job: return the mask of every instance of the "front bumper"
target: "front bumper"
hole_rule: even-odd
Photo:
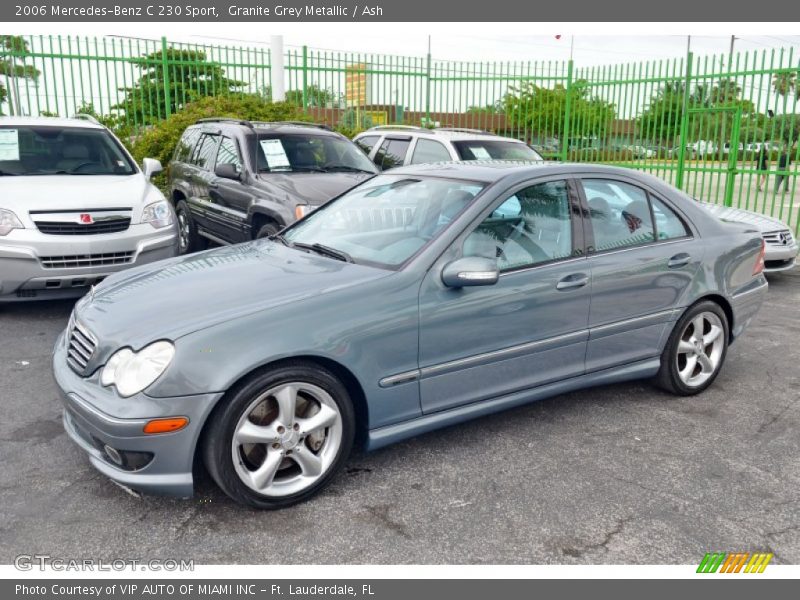
[[[798,254],[798,244],[794,243],[786,246],[767,244],[765,251],[765,272],[770,273],[783,271],[791,269],[795,267],[797,254]]]
[[[193,494],[193,467],[195,451],[203,425],[222,393],[164,398],[153,398],[143,393],[127,398],[120,398],[114,390],[100,386],[99,371],[88,378],[79,377],[67,364],[63,333],[56,343],[53,358],[53,372],[64,406],[63,422],[66,432],[89,456],[90,463],[100,472],[114,481],[132,489],[154,494],[187,497]],[[183,430],[171,433],[147,435],[143,433],[144,424],[151,419],[184,415],[190,422]],[[123,457],[123,465],[116,464],[104,447],[110,447]]]
[[[178,251],[178,234],[176,225],[157,230],[148,224],[131,225],[125,232],[97,235],[69,236],[47,235],[33,229],[14,230],[7,236],[0,238],[0,302],[7,301],[65,298],[81,296],[93,285],[115,272],[136,266],[176,256]],[[108,264],[91,266],[46,268],[43,257],[59,257],[70,258],[102,255],[107,256],[116,253],[129,253],[129,260],[122,264]]]

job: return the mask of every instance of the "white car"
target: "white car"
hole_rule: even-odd
[[[92,118],[61,119],[57,118],[0,117],[0,301],[33,300],[82,296],[91,286],[116,271],[174,256],[177,252],[178,234],[173,210],[160,191],[150,181],[151,176],[162,168],[158,160],[144,159],[141,170],[116,136]]]
[[[422,127],[397,125],[386,125],[373,127],[357,135],[353,140],[379,168],[385,171],[399,166],[449,161],[498,160],[539,161],[543,158],[524,142],[516,139],[499,136],[482,130],[462,128],[440,128],[430,129]]]

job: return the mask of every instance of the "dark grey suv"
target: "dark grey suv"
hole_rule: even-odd
[[[277,122],[269,123],[219,118],[201,120],[186,129],[180,140],[169,168],[169,184],[180,227],[180,249],[182,253],[203,249],[209,241],[224,244],[236,243],[271,235],[328,201],[377,173],[377,169],[351,141],[323,126],[300,122]]]

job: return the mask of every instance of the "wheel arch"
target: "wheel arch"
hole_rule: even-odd
[[[729,300],[723,295],[715,293],[711,293],[698,298],[690,305],[685,308],[681,316],[701,301],[710,301],[718,304],[725,314],[727,320],[729,337],[729,344],[733,342],[734,336],[734,315],[733,308]]]
[[[195,469],[202,463],[200,452],[208,429],[215,415],[233,393],[249,380],[265,371],[294,363],[303,363],[307,365],[319,366],[331,372],[346,388],[353,404],[356,422],[356,432],[354,447],[363,448],[367,439],[367,434],[369,427],[369,418],[366,397],[363,387],[359,381],[349,368],[332,359],[316,355],[298,355],[275,360],[262,365],[244,374],[231,384],[228,389],[220,398],[209,412],[204,421],[193,450]]]

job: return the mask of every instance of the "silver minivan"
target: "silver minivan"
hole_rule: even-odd
[[[83,295],[90,287],[115,271],[174,256],[177,252],[177,229],[173,209],[149,178],[163,168],[157,159],[144,159],[141,169],[112,132],[91,118],[0,117],[0,301],[65,298]]]

